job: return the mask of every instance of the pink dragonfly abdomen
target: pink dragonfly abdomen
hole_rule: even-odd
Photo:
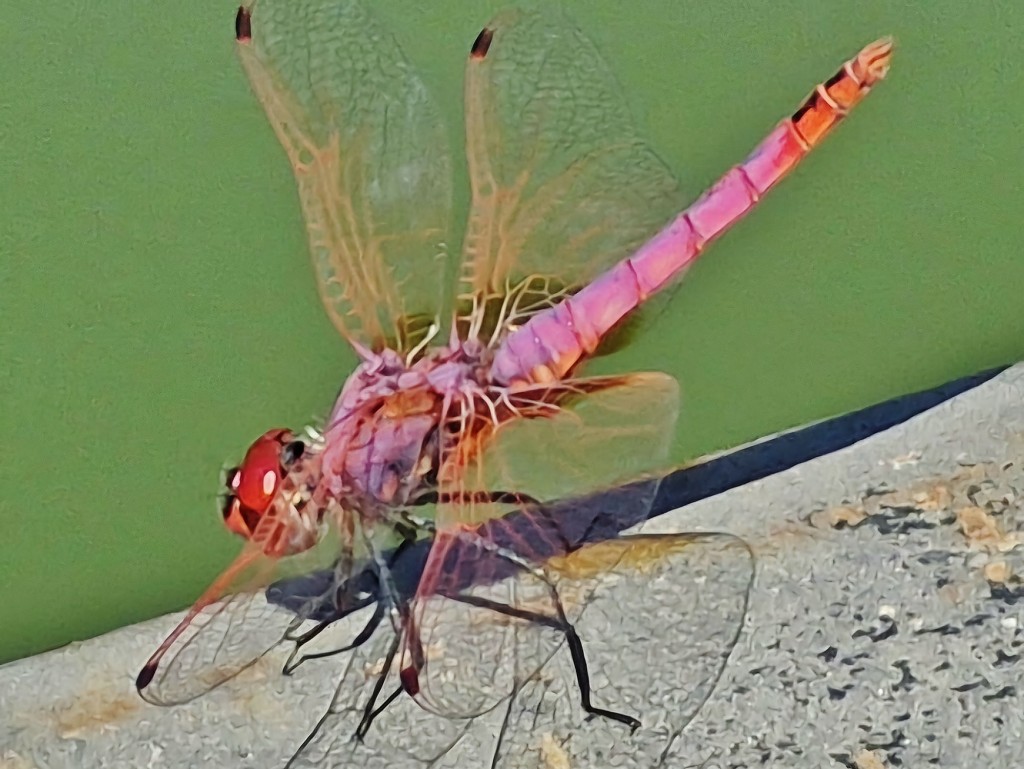
[[[707,245],[755,207],[762,196],[783,178],[865,97],[873,85],[886,75],[891,57],[892,41],[886,37],[867,46],[854,58],[846,62],[832,78],[818,85],[795,113],[781,122],[740,165],[732,168],[694,203],[630,257],[622,261],[560,304],[536,315],[501,342],[491,366],[493,380],[503,384],[550,381],[564,377],[583,357],[593,352],[605,334],[636,307],[675,278],[697,259]]]

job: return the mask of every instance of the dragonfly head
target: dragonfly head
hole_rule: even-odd
[[[241,464],[227,471],[224,480],[226,491],[221,510],[225,524],[229,530],[247,539],[251,538],[259,522],[269,509],[286,475],[306,451],[307,445],[287,429],[279,428],[267,431],[250,446]]]

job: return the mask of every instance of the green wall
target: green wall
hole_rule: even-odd
[[[233,2],[8,2],[0,6],[0,643],[0,662],[187,605],[237,552],[238,542],[222,530],[214,502],[220,468],[270,425],[296,425],[327,408],[353,361],[318,305],[291,175],[233,56]],[[669,307],[633,346],[602,362],[595,370],[662,369],[681,379],[685,399],[676,454],[679,460],[1024,356],[1023,261],[1020,254],[1024,104],[1019,39],[1024,7],[992,3],[777,2],[770,13],[740,0],[619,2],[565,3],[615,70],[645,131],[693,196],[749,151],[768,129],[863,43],[890,32],[899,43],[891,76],[802,169],[693,269]],[[461,68],[467,46],[498,3],[386,1],[378,11],[439,98],[460,143]]]

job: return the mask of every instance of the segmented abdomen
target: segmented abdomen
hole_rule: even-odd
[[[492,364],[491,377],[499,384],[548,381],[563,378],[580,359],[594,351],[604,335],[628,313],[683,272],[701,254],[706,246],[756,206],[761,197],[784,177],[865,97],[873,85],[887,74],[893,43],[887,37],[866,47],[823,84],[819,84],[798,109],[775,128],[741,164],[731,169],[694,203],[630,257],[615,265],[581,290],[554,307],[537,314],[500,344]]]

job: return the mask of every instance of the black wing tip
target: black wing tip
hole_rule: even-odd
[[[153,663],[147,663],[140,671],[136,679],[135,685],[137,690],[141,692],[144,689],[151,683],[155,675],[157,669],[157,665]]]
[[[486,57],[494,35],[494,30],[485,27],[480,32],[476,38],[471,48],[470,54],[471,58],[478,59],[482,59]]]
[[[249,42],[252,36],[251,31],[251,8],[244,5],[240,5],[236,13],[235,22],[235,37],[237,42]]]

